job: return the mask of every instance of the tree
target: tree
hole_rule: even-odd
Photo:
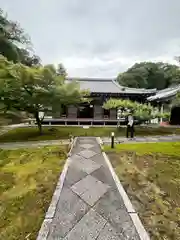
[[[1,8],[0,11],[0,54],[1,54],[6,57],[9,61],[18,62],[20,61],[19,50],[18,52],[19,46],[30,46],[30,42],[29,37],[25,34],[23,29],[21,28],[17,22],[14,22],[7,19],[7,15],[5,15]]]
[[[62,104],[68,105],[69,104],[76,104],[82,101],[85,101],[88,94],[86,91],[80,91],[79,85],[75,82],[69,83],[65,83],[63,76],[57,76],[56,72],[52,67],[52,65],[48,66],[42,66],[28,67],[22,64],[14,64],[3,57],[0,57],[0,103],[5,105],[7,109],[22,111],[33,115],[36,120],[40,133],[42,133],[42,121],[44,120],[39,117],[39,112],[43,112],[46,113],[50,107],[55,106],[59,106]]]
[[[139,88],[147,88],[147,73],[146,69],[142,68],[138,69],[133,69],[132,72],[130,68],[127,72],[118,75],[117,80],[120,84],[121,85],[128,87]]]
[[[180,105],[180,92],[177,92],[176,96],[173,98],[170,104],[171,107],[179,107]]]
[[[32,50],[29,50],[32,48],[31,43],[29,37],[20,26],[18,23],[10,20],[8,20],[7,15],[6,16],[0,8],[0,54],[1,54],[6,57],[9,61],[13,61],[15,63],[20,62],[28,66],[40,65],[40,58],[34,54],[33,54]]]
[[[124,73],[118,75],[117,79],[120,84],[124,86],[138,88],[144,88],[148,89],[152,88],[163,89],[174,84],[180,83],[180,71],[178,66],[160,62],[159,63],[147,62],[140,62],[142,63],[137,63],[135,64]]]
[[[143,104],[129,100],[115,99],[111,98],[104,103],[103,108],[108,109],[121,109],[121,117],[123,117],[129,114],[129,112],[132,112],[134,116],[135,117],[140,120],[143,121],[145,121],[156,118],[160,116],[160,113],[158,109],[153,107],[149,104]]]
[[[65,68],[64,68],[63,64],[59,63],[61,64],[58,64],[57,70],[57,74],[60,76],[63,76],[64,78],[67,77],[67,73]]]
[[[41,64],[41,62],[40,58],[36,55],[31,53],[31,51],[26,50],[28,49],[19,48],[18,50],[19,58],[20,62],[25,65],[30,67],[33,66],[37,66]]]

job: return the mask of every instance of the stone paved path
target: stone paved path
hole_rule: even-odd
[[[67,171],[61,175],[61,182],[58,184],[50,206],[43,223],[37,239],[40,240],[108,240],[141,240],[135,226],[129,213],[126,208],[122,197],[119,192],[116,184],[113,178],[109,167],[104,158],[104,156],[101,152],[100,146],[95,138],[88,138],[78,137],[75,145],[68,160],[68,168],[66,164]],[[64,181],[62,185],[63,179],[62,175],[64,175]],[[147,240],[150,238],[142,238]]]
[[[26,124],[23,123],[19,124],[14,124],[5,126],[1,126],[0,129],[0,135],[2,135],[13,129],[21,127],[25,127],[28,125]]]
[[[124,137],[119,137],[115,138],[115,142],[118,143],[130,143],[147,142],[171,142],[180,141],[180,135],[165,135],[161,136],[143,136],[145,137],[141,136],[142,137],[138,136],[131,140]],[[103,143],[105,144],[109,144],[111,141],[111,139],[107,137],[103,137],[102,140]]]
[[[34,148],[46,146],[53,145],[65,145],[70,143],[71,142],[67,139],[63,139],[65,140],[53,140],[39,141],[35,141],[19,142],[12,142],[4,143],[0,143],[0,149],[11,149],[28,148]]]
[[[6,126],[7,127],[1,127],[0,130],[0,136],[6,133],[10,130],[10,128]]]

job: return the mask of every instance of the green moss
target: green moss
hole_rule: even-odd
[[[50,202],[58,178],[62,170],[64,162],[66,158],[66,152],[67,148],[64,146],[56,147],[58,146],[53,146],[49,147],[45,147],[36,149],[0,151],[1,164],[0,169],[0,177],[1,181],[0,188],[0,239],[13,240],[22,240],[27,239],[32,240],[36,239],[37,234],[39,230],[45,214]]]
[[[116,127],[105,127],[101,126],[103,127],[91,127],[88,129],[84,129],[81,127],[44,127],[43,130],[43,134],[39,136],[39,133],[36,127],[30,127],[20,128],[14,129],[5,134],[0,136],[0,142],[4,142],[25,141],[44,140],[48,140],[63,139],[69,138],[69,135],[78,136],[90,136],[107,137],[111,135],[111,132],[115,132],[115,136],[124,136],[126,135],[125,130],[126,132],[126,128],[117,129]],[[153,135],[162,135],[173,134],[174,132],[179,133],[180,131],[179,129],[164,128],[164,127],[155,128],[141,127],[137,126],[136,129],[136,135],[144,136]]]
[[[180,239],[180,230],[179,226],[180,214],[180,201],[179,197],[180,189],[180,142],[175,143],[158,143],[136,144],[124,144],[116,146],[117,148],[113,151],[106,147],[105,148],[114,167],[135,208],[139,214],[144,225],[148,231],[152,240],[165,240]]]
[[[180,154],[180,142],[156,142],[154,143],[140,143],[122,144],[117,144],[115,145],[115,149],[110,149],[112,148],[108,145],[103,146],[103,149],[106,151],[114,151],[118,152],[125,151],[135,151],[138,155],[153,154],[151,153],[161,154],[165,154],[175,156],[179,156]]]

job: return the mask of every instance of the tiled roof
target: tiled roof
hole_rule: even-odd
[[[176,95],[178,91],[179,93],[180,89],[180,85],[178,85],[176,86],[164,89],[159,91],[153,96],[147,98],[148,101],[156,101],[165,99],[170,98]]]
[[[109,79],[91,78],[67,78],[66,82],[75,81],[76,81],[80,83],[80,88],[83,90],[88,90],[92,93],[119,93],[136,94],[146,94],[155,93],[156,91],[156,89],[142,89],[130,88],[119,85],[114,79]]]

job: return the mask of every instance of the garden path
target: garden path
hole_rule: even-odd
[[[149,238],[144,228],[141,223],[137,214],[133,208],[122,186],[118,181],[110,163],[105,153],[102,153],[98,138],[92,137],[79,137],[75,139],[74,146],[71,151],[70,156],[67,160],[59,180],[50,205],[39,233],[37,240],[111,240],[148,240]]]

